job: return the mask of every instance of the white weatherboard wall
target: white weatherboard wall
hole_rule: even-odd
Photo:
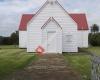
[[[39,14],[35,16],[34,17],[29,23],[27,28],[28,34],[28,39],[27,43],[28,41],[27,50],[29,52],[35,52],[35,49],[40,45],[41,45],[42,36],[42,32],[41,28],[46,21],[51,17],[55,17],[53,18],[61,25],[62,29],[62,34],[63,32],[62,36],[63,38],[61,39],[63,39],[62,43],[63,41],[62,47],[63,45],[63,52],[76,52],[78,51],[77,46],[78,48],[77,41],[77,25],[73,20],[67,13],[67,12],[64,11],[60,5],[57,4],[59,3],[55,3],[52,5],[48,3],[42,10],[40,10]],[[66,35],[70,35],[68,34],[72,35],[72,37],[73,41],[69,44],[67,44],[66,39],[67,38]]]
[[[86,30],[82,31],[81,30],[79,31],[78,32],[78,46],[81,48],[85,47],[83,48],[88,48],[88,37],[89,31],[84,31]]]
[[[19,48],[26,48],[27,46],[27,31],[19,31]]]

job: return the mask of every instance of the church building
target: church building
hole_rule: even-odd
[[[21,20],[19,28],[19,48],[26,48],[27,50],[27,52],[36,52],[36,48],[37,50],[40,46],[44,51],[44,53],[54,53],[71,52],[78,52],[78,48],[87,48],[88,46],[88,35],[89,31],[87,19],[85,13],[71,13],[67,12],[57,0],[47,0],[39,10],[34,14],[23,14]]]

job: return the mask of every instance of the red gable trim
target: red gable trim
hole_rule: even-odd
[[[88,30],[88,25],[87,21],[86,16],[85,14],[69,14],[77,24],[78,26],[78,30]]]
[[[27,30],[27,23],[31,20],[34,15],[35,14],[24,14],[22,17],[21,22],[19,28],[20,31],[24,31]]]
[[[85,14],[69,14],[72,18],[77,24],[78,26],[78,30],[88,30],[88,26],[86,16]],[[24,14],[22,17],[21,22],[19,28],[20,31],[26,31],[27,29],[27,23],[33,18],[34,14]]]

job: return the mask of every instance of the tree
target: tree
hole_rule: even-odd
[[[3,38],[4,37],[0,36],[0,45],[2,45]]]
[[[96,33],[94,34],[90,33],[89,36],[89,41],[90,45],[95,46],[100,46],[100,33]]]
[[[98,33],[99,31],[99,26],[97,24],[93,24],[91,27],[91,33]]]
[[[17,31],[15,32],[13,32],[10,37],[6,37],[0,36],[0,45],[17,45],[19,42],[19,32]]]
[[[11,42],[10,37],[3,37],[2,44],[3,45],[11,45]]]
[[[12,43],[12,45],[17,45],[19,42],[19,32],[17,31],[13,33],[12,33],[10,37],[10,39]]]

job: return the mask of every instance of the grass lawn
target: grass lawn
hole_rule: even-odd
[[[96,55],[99,56],[100,56],[100,47],[91,47],[89,48],[87,49]]]
[[[12,73],[10,72],[13,72],[19,69],[21,69],[25,67],[25,65],[26,65],[33,60],[36,59],[36,56],[32,54],[27,54],[25,50],[23,49],[7,49],[10,48],[15,48],[12,46],[5,46],[1,47],[0,45],[1,50],[0,48],[0,80],[3,80],[4,77],[10,74]]]
[[[81,55],[81,52],[78,56],[77,54],[75,55],[71,55],[65,54],[65,60],[67,60],[71,66],[72,67],[80,73],[81,73],[83,80],[91,80],[91,57],[92,56],[88,55],[82,53]],[[92,51],[91,52],[98,56],[100,56],[100,47],[90,47],[86,50]]]
[[[11,46],[0,46],[0,80],[3,80],[3,76],[4,77],[12,72],[16,71],[16,70],[24,68],[25,66],[33,60],[36,59],[36,56],[32,54],[28,54],[27,55],[26,50],[22,49],[18,49],[18,46],[13,45]],[[83,80],[90,80],[91,74],[91,64],[90,55],[87,55],[82,53],[82,54],[80,53],[79,55],[75,54],[77,55],[64,54],[66,62],[67,60],[68,62],[72,68],[79,72],[82,76]],[[88,50],[96,54],[96,55],[100,55],[100,47],[91,47],[86,50]]]
[[[90,80],[91,72],[91,65],[90,56],[88,55],[65,55],[65,60],[67,60],[71,67],[80,73],[83,79],[84,80]]]

